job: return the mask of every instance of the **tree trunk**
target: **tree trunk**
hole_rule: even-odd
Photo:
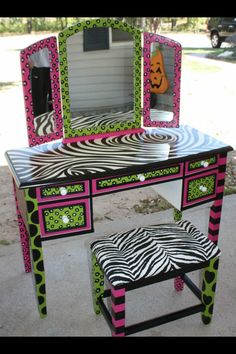
[[[32,21],[32,17],[28,18],[27,17],[26,28],[27,32],[29,35],[32,31],[32,26],[33,28]]]

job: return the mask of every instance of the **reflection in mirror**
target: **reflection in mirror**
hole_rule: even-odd
[[[180,101],[181,61],[182,47],[179,43],[169,38],[156,34],[148,32],[145,32],[143,38],[143,121],[144,127],[152,127],[175,128],[179,127]]]
[[[50,77],[50,70],[49,55],[48,48],[43,48],[29,56],[30,77],[32,98],[33,105],[34,121],[35,132],[37,136],[43,136],[54,132],[55,128],[54,121],[54,114],[52,102],[52,91]]]
[[[173,103],[174,81],[174,48],[163,45],[157,42],[153,42],[151,45],[151,52],[150,75],[150,117],[151,121],[158,121],[169,122],[173,120]]]
[[[71,125],[73,129],[80,129],[106,126],[129,120],[134,122],[134,83],[133,72],[134,50],[134,42],[132,34],[118,29],[106,27],[88,29],[74,34],[67,39],[67,50],[69,93],[70,97]]]

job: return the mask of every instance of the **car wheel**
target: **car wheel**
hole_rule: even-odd
[[[216,32],[212,34],[211,38],[211,42],[212,48],[220,48],[220,47],[222,43],[218,34],[218,32],[217,34]]]

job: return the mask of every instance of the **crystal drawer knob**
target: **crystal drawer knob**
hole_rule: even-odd
[[[207,191],[207,187],[202,185],[200,187],[199,185],[199,190],[205,193]]]
[[[201,161],[201,166],[203,166],[205,168],[209,166],[209,162],[205,161]]]
[[[60,194],[63,196],[67,194],[67,191],[65,187],[60,187]]]
[[[64,224],[65,224],[69,223],[69,219],[65,214],[63,217],[62,215],[62,220]]]
[[[142,174],[138,174],[137,176],[141,182],[144,182],[145,180],[145,176]]]

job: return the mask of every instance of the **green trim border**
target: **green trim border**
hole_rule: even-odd
[[[73,138],[83,136],[116,132],[133,129],[141,128],[141,117],[142,113],[141,102],[141,57],[142,53],[141,40],[141,30],[138,29],[124,22],[105,18],[98,18],[100,19],[88,20],[69,27],[58,33],[59,49],[60,75],[61,87],[61,93],[63,114],[64,132],[64,138]],[[110,27],[123,30],[124,31],[132,33],[134,38],[134,92],[135,96],[134,103],[134,121],[130,122],[123,122],[115,124],[111,126],[107,126],[79,129],[72,129],[71,124],[70,99],[69,93],[68,72],[68,68],[66,44],[68,38],[73,35],[84,30],[84,29],[95,28],[96,27]]]

